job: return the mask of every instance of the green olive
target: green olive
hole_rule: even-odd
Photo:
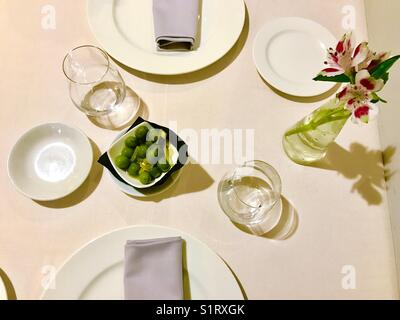
[[[131,163],[128,169],[128,174],[131,176],[137,176],[139,173],[140,168],[139,164],[135,163]]]
[[[137,157],[140,158],[146,158],[146,155],[148,147],[145,145],[141,145],[137,147],[136,146],[137,153]]]
[[[117,167],[123,170],[125,170],[129,167],[130,163],[129,159],[125,156],[123,155],[119,155],[115,160],[115,164],[116,162]]]
[[[126,146],[133,149],[139,144],[139,142],[137,138],[138,137],[132,136],[128,136],[130,137],[126,138],[125,143]]]
[[[147,184],[151,183],[152,179],[151,175],[150,174],[150,173],[144,171],[139,174],[139,180],[141,183],[146,185]]]
[[[131,158],[134,152],[134,149],[129,147],[124,147],[122,150],[121,154],[124,156],[128,157],[126,158]]]
[[[139,127],[138,127],[135,132],[135,134],[137,138],[142,140],[145,139],[147,134],[149,130],[147,126],[143,125]]]
[[[150,175],[151,175],[153,179],[155,179],[161,176],[162,173],[160,169],[156,167],[153,167],[150,171]]]
[[[171,167],[169,163],[164,160],[165,161],[159,161],[157,165],[157,166],[162,172],[166,172],[170,170]]]

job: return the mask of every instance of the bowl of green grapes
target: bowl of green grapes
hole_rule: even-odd
[[[162,179],[178,161],[179,154],[177,150],[167,139],[167,135],[165,131],[161,129],[155,129],[148,122],[143,122],[116,140],[107,152],[113,166],[122,179],[129,184],[136,188],[148,188],[154,185]]]

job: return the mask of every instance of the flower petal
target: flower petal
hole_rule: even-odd
[[[371,51],[368,46],[368,43],[366,42],[362,42],[364,43],[359,44],[355,50],[353,54],[352,61],[352,66],[355,67],[364,62],[371,55]]]
[[[320,75],[324,76],[331,77],[343,74],[344,72],[344,70],[338,68],[330,67],[329,68],[323,69],[320,73]]]
[[[355,81],[357,85],[361,85],[361,82],[362,80],[371,78],[370,73],[369,74],[368,70],[362,70],[358,72],[355,77]]]
[[[352,121],[355,123],[368,123],[376,117],[378,113],[378,108],[373,104],[365,104],[356,108],[353,112]]]

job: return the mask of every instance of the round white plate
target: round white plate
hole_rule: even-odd
[[[92,148],[89,140],[84,133],[79,130],[60,123],[48,123],[33,128],[21,136],[13,148],[9,156],[8,163],[8,173],[11,180],[17,189],[23,194],[35,200],[44,201],[49,201],[58,199],[66,196],[74,191],[84,182],[88,175],[92,166],[93,156]]]
[[[262,27],[256,36],[253,48],[253,56],[254,62],[261,76],[271,85],[280,91],[294,96],[307,97],[320,95],[333,88],[334,84],[327,82],[318,82],[313,80],[321,70],[325,68],[324,62],[326,58],[328,48],[335,46],[337,41],[333,35],[324,27],[313,21],[301,18],[293,17],[280,18],[268,23]]]
[[[245,22],[245,5],[243,0],[202,0],[201,21],[200,44],[196,50],[185,52],[163,52],[157,51],[155,40],[153,23],[152,0],[88,0],[88,15],[89,23],[94,34],[101,45],[109,54],[122,63],[134,69],[144,72],[155,74],[169,75],[189,73],[203,68],[218,60],[230,50],[239,38]]]
[[[238,299],[242,300],[243,296],[240,288],[232,273],[221,258],[200,241],[185,233],[174,229],[158,226],[133,226],[114,231],[94,240],[75,253],[59,270],[54,281],[43,294],[42,299],[48,300],[63,299],[72,300],[76,299],[107,300],[117,300],[124,299],[123,288],[124,246],[127,240],[132,240],[167,237],[180,236],[186,241],[186,257],[187,269],[190,287],[190,296],[192,300],[205,299],[224,299],[231,300]]]

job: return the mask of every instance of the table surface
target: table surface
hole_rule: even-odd
[[[153,224],[173,227],[188,232],[206,243],[226,261],[239,278],[249,299],[308,298],[358,299],[363,298],[398,298],[397,280],[377,125],[364,126],[346,125],[330,153],[331,166],[318,168],[295,165],[287,158],[281,148],[281,138],[285,129],[321,104],[317,99],[294,99],[274,92],[260,78],[252,61],[251,49],[255,34],[264,23],[280,16],[299,16],[313,19],[328,28],[338,38],[342,33],[343,6],[354,6],[357,20],[356,35],[359,40],[367,38],[363,0],[324,1],[320,0],[247,0],[248,20],[239,42],[223,59],[206,69],[187,76],[169,77],[151,76],[131,70],[121,70],[127,85],[138,93],[147,106],[144,110],[150,120],[162,124],[177,120],[178,130],[192,128],[199,132],[203,128],[255,128],[255,157],[271,164],[279,171],[283,182],[283,195],[295,210],[298,220],[297,229],[285,240],[280,240],[277,230],[262,237],[252,235],[233,225],[220,209],[216,196],[218,182],[231,165],[191,165],[186,168],[177,184],[163,195],[143,201],[133,199],[120,192],[97,163],[84,185],[70,197],[54,203],[39,203],[23,197],[12,186],[6,171],[7,157],[14,143],[23,132],[36,125],[47,122],[61,122],[81,128],[95,142],[97,155],[106,148],[116,136],[116,132],[95,125],[71,104],[68,94],[66,80],[61,70],[61,59],[70,48],[83,44],[97,44],[87,23],[85,1],[0,0],[0,70],[3,78],[0,84],[1,107],[0,172],[0,267],[8,273],[19,299],[35,299],[40,296],[48,266],[59,267],[65,259],[88,241],[114,229],[135,224]],[[44,30],[41,26],[43,5],[53,5],[56,10],[56,30]],[[345,275],[353,266],[356,273],[356,288],[346,291],[342,285]]]

